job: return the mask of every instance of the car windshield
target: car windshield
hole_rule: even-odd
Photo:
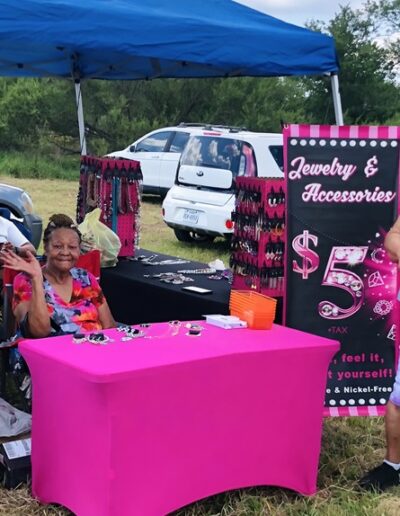
[[[198,166],[223,169],[230,170],[235,177],[238,174],[241,152],[242,141],[228,138],[218,138],[207,136],[195,136],[190,139],[181,157],[181,165]]]

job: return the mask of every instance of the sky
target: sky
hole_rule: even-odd
[[[311,19],[316,20],[328,21],[334,17],[335,13],[340,12],[340,5],[344,6],[349,5],[353,10],[360,7],[366,2],[362,0],[235,0],[248,6],[259,10],[287,22],[302,26]]]

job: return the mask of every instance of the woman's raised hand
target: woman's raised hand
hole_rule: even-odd
[[[24,254],[24,258],[18,255],[12,250],[5,246],[0,253],[0,259],[4,266],[17,271],[26,273],[33,278],[42,276],[42,269],[40,264],[36,257],[28,250]]]

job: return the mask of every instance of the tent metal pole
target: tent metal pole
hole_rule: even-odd
[[[335,116],[336,124],[340,126],[344,125],[342,108],[341,99],[339,88],[339,84],[338,75],[333,73],[331,76],[331,84]]]
[[[81,155],[87,155],[86,139],[85,132],[84,118],[82,98],[81,87],[81,83],[79,79],[75,79],[75,88],[76,104],[78,120],[79,134],[81,153]]]

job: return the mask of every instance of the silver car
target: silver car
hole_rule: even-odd
[[[29,239],[37,249],[41,241],[42,229],[42,219],[34,213],[34,209],[32,201],[27,192],[20,188],[1,183],[0,184],[0,216],[16,221],[16,224],[19,228]]]

